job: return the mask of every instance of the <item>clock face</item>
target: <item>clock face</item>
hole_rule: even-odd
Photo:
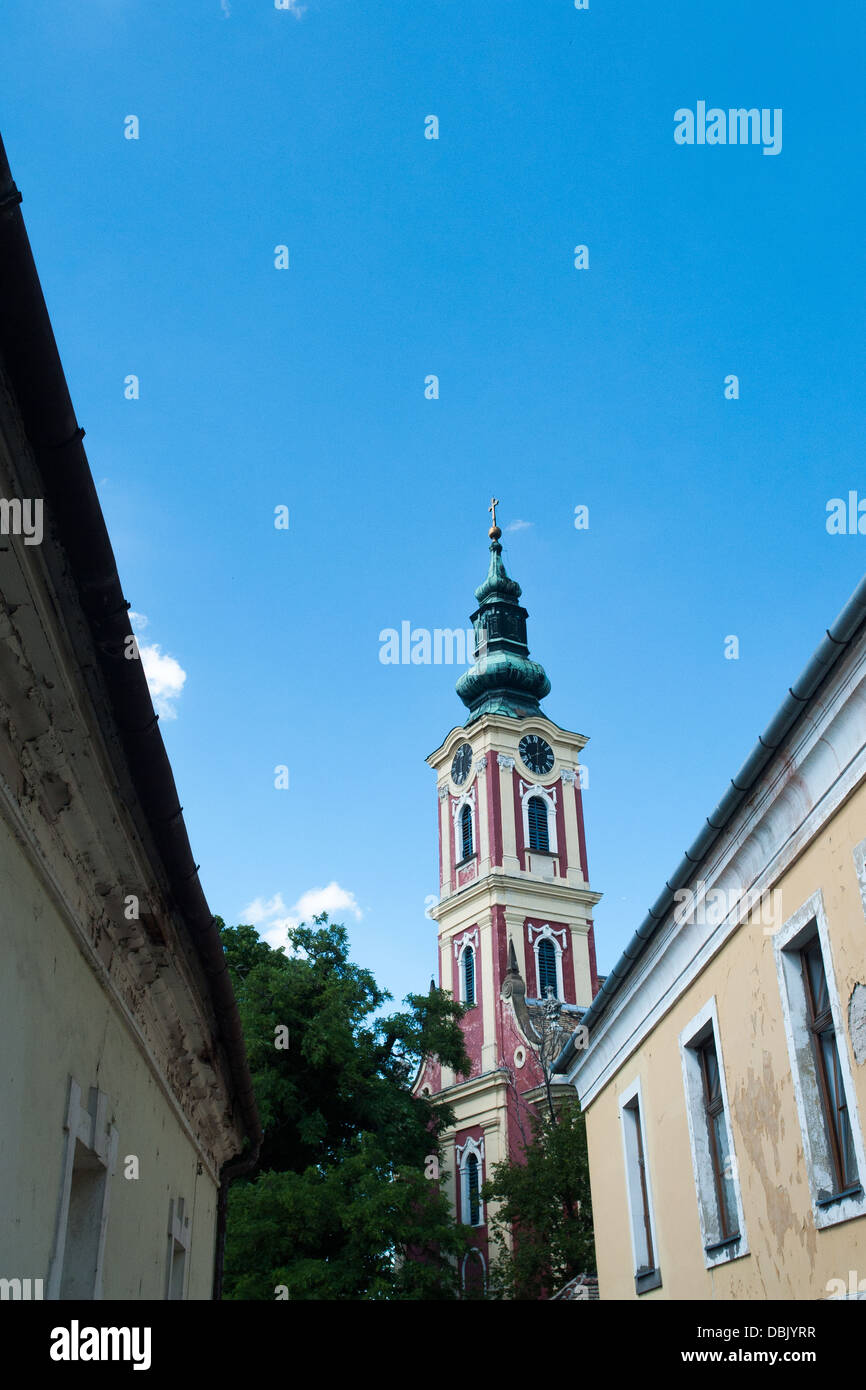
[[[464,743],[457,750],[452,761],[451,770],[452,779],[457,786],[462,785],[469,775],[472,763],[472,746],[468,743]]]
[[[540,736],[533,734],[528,734],[521,739],[519,746],[519,752],[523,761],[530,770],[537,775],[545,775],[552,770],[554,762],[554,753],[549,744]]]

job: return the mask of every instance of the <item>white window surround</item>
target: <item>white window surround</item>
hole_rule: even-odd
[[[817,890],[772,937],[782,1003],[782,1011],[800,1127],[802,1135],[815,1227],[823,1229],[866,1214],[866,1156],[849,1056],[848,1038],[836,982],[827,920],[821,891]],[[821,1191],[831,1191],[834,1185],[832,1164],[828,1153],[824,1115],[816,1077],[811,1041],[806,1022],[806,1002],[798,951],[814,933],[817,928],[836,1038],[837,1049],[851,1128],[861,1190],[860,1194],[826,1204],[820,1201]]]
[[[466,1272],[468,1262],[473,1255],[478,1257],[481,1265],[483,1278],[483,1288],[486,1292],[487,1286],[487,1268],[483,1253],[478,1247],[472,1247],[466,1253],[463,1258],[461,1266],[461,1284],[465,1289]]]
[[[527,784],[521,779],[519,785],[520,791],[524,841],[524,847],[526,851],[538,853],[530,850],[528,809],[529,800],[536,795],[545,802],[547,810],[549,849],[550,854],[558,854],[556,819],[556,784],[548,787],[532,783]]]
[[[484,1138],[477,1140],[470,1137],[461,1145],[455,1145],[456,1160],[460,1176],[461,1220],[465,1225],[472,1225],[470,1218],[468,1182],[466,1169],[467,1161],[470,1155],[474,1155],[478,1161],[479,1187],[479,1218],[475,1225],[482,1227],[485,1223],[484,1203],[480,1196],[480,1189],[484,1180]]]
[[[93,1233],[95,1252],[92,1291],[89,1296],[96,1301],[102,1298],[102,1275],[112,1176],[115,1170],[118,1145],[118,1132],[108,1121],[108,1096],[94,1087],[90,1089],[87,1108],[82,1105],[82,1090],[74,1078],[70,1077],[67,1110],[63,1127],[66,1134],[54,1247],[50,1263],[46,1297],[50,1300],[60,1300],[62,1290],[76,1153],[79,1144],[86,1152],[94,1170],[104,1169],[104,1182],[99,1210],[93,1214],[99,1225]]]
[[[748,1255],[749,1251],[737,1162],[730,1120],[730,1112],[716,1000],[714,995],[680,1033],[679,1038],[691,1153],[705,1265],[708,1269]],[[706,1117],[703,1078],[696,1046],[712,1035],[715,1045],[727,1139],[727,1149],[735,1196],[739,1239],[734,1243],[707,1250],[720,1240],[717,1199]]]
[[[465,981],[463,967],[463,958],[466,948],[472,946],[474,953],[475,979],[475,1003],[478,1004],[479,992],[478,984],[479,973],[478,930],[473,927],[454,940],[454,955],[456,962],[458,994],[461,1002],[465,1002]]]
[[[478,990],[477,986],[478,974],[477,948],[470,944],[465,944],[461,951],[458,962],[460,989],[460,1002],[469,1003],[465,971],[467,950],[472,952],[473,974],[473,998],[471,1002],[474,1006],[478,1001]]]
[[[453,825],[455,865],[459,865],[464,859],[462,844],[461,815],[464,806],[470,807],[472,830],[472,850],[475,855],[478,851],[478,819],[476,811],[476,787],[474,781],[472,786],[468,789],[458,798],[452,801],[451,809]]]
[[[461,936],[454,938],[453,946],[455,959],[458,959],[466,945],[470,944],[475,946],[477,951],[478,941],[478,931],[475,926],[463,932]]]
[[[855,870],[860,890],[864,913],[866,913],[866,838],[854,847],[854,858]]]
[[[621,1126],[635,1278],[639,1269],[659,1269],[659,1256],[650,1170],[647,1153],[646,1114],[640,1076],[618,1095],[618,1106]],[[644,1180],[649,1219],[653,1258],[651,1263],[647,1257],[644,1224],[643,1197],[638,1166],[638,1153],[635,1130],[640,1125],[641,1147],[644,1159]]]
[[[543,940],[550,940],[554,946],[557,980],[557,998],[564,1003],[563,954],[568,944],[568,933],[566,929],[552,929],[548,923],[539,928],[529,925],[527,929],[529,942],[533,949],[535,961],[536,981],[540,993],[540,971],[538,951],[539,942]],[[533,942],[533,932],[537,936]],[[562,936],[562,943],[557,939]]]

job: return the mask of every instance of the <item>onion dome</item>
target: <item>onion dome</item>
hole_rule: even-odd
[[[456,691],[469,710],[468,725],[487,712],[519,718],[542,713],[538,702],[550,692],[550,683],[543,667],[529,658],[526,622],[527,610],[520,605],[521,586],[507,575],[502,559],[501,530],[496,524],[493,510],[494,524],[490,529],[490,561],[487,577],[475,591],[478,607],[471,617],[476,639],[474,665],[457,680]]]

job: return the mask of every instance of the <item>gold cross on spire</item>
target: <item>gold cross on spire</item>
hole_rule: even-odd
[[[501,534],[501,531],[496,522],[496,507],[500,504],[499,499],[491,496],[491,503],[487,510],[492,513],[493,524],[489,532],[490,537],[497,541]]]

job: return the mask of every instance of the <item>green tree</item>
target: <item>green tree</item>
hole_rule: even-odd
[[[529,1300],[545,1299],[578,1274],[594,1271],[595,1259],[585,1122],[577,1098],[557,1102],[556,1111],[531,1117],[533,1140],[525,1146],[523,1158],[499,1162],[481,1191],[485,1201],[499,1204],[491,1218],[491,1236],[495,1253],[489,1286],[494,1297]],[[508,1234],[513,1232],[513,1244],[509,1249]]]
[[[462,1075],[470,1070],[459,1021],[464,1009],[441,990],[407,997],[404,1011],[382,1017],[380,1012],[391,996],[379,988],[371,973],[349,961],[347,931],[322,916],[289,932],[290,953],[269,948],[251,926],[219,927],[238,1002],[264,1138],[257,1173],[233,1186],[229,1196],[224,1287],[225,1298],[273,1300],[280,1285],[292,1299],[428,1299],[458,1297],[457,1258],[466,1247],[465,1232],[453,1222],[446,1199],[430,1176],[439,1157],[439,1135],[453,1119],[448,1109],[411,1094],[411,1082],[423,1057],[433,1054]]]

